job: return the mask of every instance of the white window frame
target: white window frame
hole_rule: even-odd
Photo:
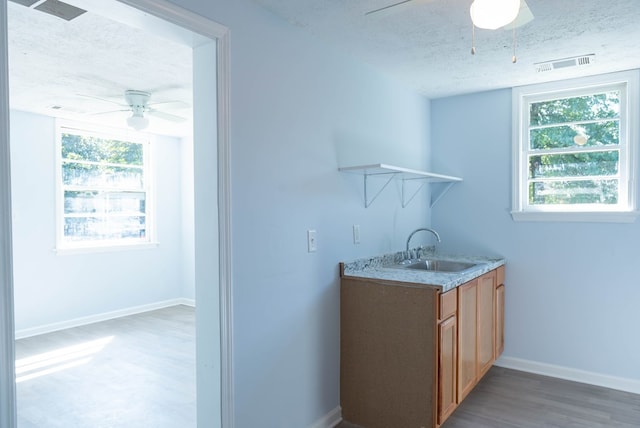
[[[514,221],[557,221],[580,222],[612,222],[629,223],[634,222],[640,212],[637,211],[637,188],[638,119],[638,106],[640,95],[640,70],[628,71],[513,88],[512,93],[513,148],[512,175],[512,217]],[[560,98],[578,96],[602,90],[613,89],[614,85],[621,89],[620,110],[619,166],[620,176],[620,195],[625,199],[618,204],[609,207],[588,205],[540,206],[532,206],[528,204],[528,181],[529,111],[529,103]]]
[[[97,252],[105,252],[154,248],[158,246],[156,239],[156,209],[154,189],[155,189],[151,150],[152,146],[152,136],[145,133],[113,128],[92,124],[86,124],[63,119],[56,119],[56,166],[55,170],[56,176],[56,254],[63,255]],[[145,223],[146,229],[145,240],[136,241],[114,240],[105,240],[70,242],[64,240],[64,188],[62,176],[62,134],[70,132],[79,135],[94,136],[137,143],[144,145],[143,163],[146,216]]]

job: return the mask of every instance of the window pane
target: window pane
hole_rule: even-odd
[[[143,144],[102,138],[90,136],[86,136],[62,133],[62,159],[80,160],[109,163],[135,165],[143,166]]]
[[[580,146],[585,147],[595,147],[605,145],[617,145],[619,142],[619,120],[615,120],[577,125],[565,125],[533,129],[530,132],[530,149],[535,150],[555,149],[562,148],[568,148]],[[584,144],[580,144],[580,140],[576,141],[574,137],[584,136],[586,141]]]
[[[534,205],[565,204],[618,204],[618,180],[578,180],[576,181],[529,182],[529,204]]]
[[[590,95],[558,99],[534,103],[530,104],[530,125],[534,126],[600,119],[615,118],[619,117],[620,107],[620,94],[618,90]]]
[[[143,173],[140,168],[116,167],[70,162],[64,162],[62,166],[63,184],[71,186],[98,187],[109,187],[143,189]]]
[[[115,217],[66,217],[64,223],[64,235],[65,241],[75,241],[73,242],[104,240],[129,239],[144,239],[146,235],[146,217],[142,216],[129,216]]]
[[[64,191],[64,210],[65,214],[107,213],[112,214],[144,214],[146,207],[146,194],[143,192],[110,192],[88,191]]]
[[[147,194],[144,174],[146,169],[144,151],[145,144],[96,135],[79,135],[67,129],[72,132],[61,133],[61,165],[63,192],[63,240],[68,243],[86,243],[102,241],[138,241],[148,242],[147,225]]]
[[[543,155],[529,156],[529,178],[574,177],[597,176],[609,176],[618,174],[619,162],[619,151],[608,151],[606,152],[588,152],[567,154]]]

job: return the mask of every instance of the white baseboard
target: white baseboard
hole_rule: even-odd
[[[495,363],[496,366],[538,374],[567,380],[599,386],[633,393],[640,394],[640,380],[618,377],[561,366],[510,357],[501,357]]]
[[[185,305],[195,307],[195,302],[193,299],[179,298],[147,304],[99,314],[92,315],[30,328],[16,330],[15,335],[15,339],[20,339],[80,326],[136,314],[164,308],[177,305]]]
[[[342,421],[341,411],[341,407],[338,406],[313,424],[310,428],[333,428]]]
[[[188,306],[193,307],[195,308],[196,304],[195,303],[195,299],[182,298],[179,298],[174,300],[178,303],[175,304],[180,304]]]

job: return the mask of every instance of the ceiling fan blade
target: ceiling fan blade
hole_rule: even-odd
[[[166,101],[151,103],[147,105],[150,107],[161,105],[165,108],[180,109],[186,109],[191,107],[189,103],[183,101],[179,101],[175,100],[177,101]]]
[[[414,0],[404,0],[399,2],[389,5],[376,9],[366,12],[365,15],[369,15],[381,12],[397,6],[404,5],[413,1]]]
[[[80,97],[86,98],[94,100],[98,100],[100,101],[118,105],[118,106],[127,107],[127,105],[120,102],[103,98],[89,95],[81,94],[76,94]]]
[[[406,11],[420,4],[425,3],[432,1],[433,0],[401,0],[389,5],[365,12],[364,16],[369,16],[374,15],[377,17],[381,17],[399,13]]]
[[[129,112],[132,110],[128,109],[119,109],[117,110],[113,110],[97,112],[89,113],[87,114],[93,116],[99,115],[102,115],[115,113],[124,112]]]
[[[146,113],[148,114],[161,119],[177,123],[184,122],[187,120],[186,118],[179,116],[152,109],[151,109]]]
[[[520,9],[516,19],[509,24],[501,28],[508,30],[511,30],[522,26],[532,21],[534,17],[532,13],[525,0],[521,0]]]

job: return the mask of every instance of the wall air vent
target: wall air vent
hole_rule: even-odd
[[[536,72],[540,73],[560,69],[572,67],[584,66],[589,65],[595,62],[595,54],[589,54],[580,56],[544,62],[536,63],[534,64]]]

